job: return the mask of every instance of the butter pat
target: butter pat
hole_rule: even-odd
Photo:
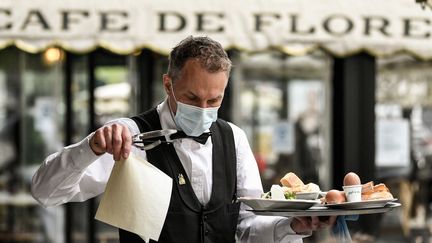
[[[270,192],[271,190],[271,198],[277,200],[283,200],[285,199],[284,192],[280,186],[278,185],[272,185]]]

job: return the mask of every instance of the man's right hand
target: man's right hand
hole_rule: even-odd
[[[96,155],[101,155],[107,152],[113,155],[114,160],[117,161],[123,159],[127,159],[131,150],[132,142],[131,135],[129,130],[126,126],[119,124],[109,124],[111,125],[106,125],[96,130],[94,134],[90,139],[89,143],[92,150]]]

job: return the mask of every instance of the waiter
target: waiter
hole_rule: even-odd
[[[121,118],[108,123],[89,135],[83,140],[47,157],[34,176],[32,183],[32,194],[43,206],[53,206],[72,201],[84,201],[103,193],[115,161],[128,158],[131,152],[149,161],[173,179],[173,188],[167,216],[158,242],[168,243],[221,242],[270,242],[300,242],[313,231],[333,224],[334,217],[322,223],[317,217],[307,218],[295,218],[256,216],[246,211],[247,207],[236,202],[236,197],[249,197],[258,198],[263,191],[257,165],[244,132],[236,125],[217,118],[217,113],[223,99],[231,68],[231,62],[220,44],[207,37],[194,37],[190,36],[179,43],[170,53],[167,74],[163,74],[163,86],[167,95],[166,99],[154,108],[131,118]],[[142,151],[132,146],[131,135],[159,129],[177,129],[182,135],[169,144],[162,144],[150,150]],[[120,241],[124,243],[144,242],[138,235],[119,229]]]

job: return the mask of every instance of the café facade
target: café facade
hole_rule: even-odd
[[[221,117],[237,124],[245,130],[258,163],[265,190],[285,171],[293,170],[305,179],[320,184],[325,190],[340,187],[345,172],[358,171],[364,181],[383,179],[388,175],[404,177],[411,169],[412,137],[414,133],[409,115],[420,108],[426,114],[432,103],[430,99],[432,76],[429,72],[432,56],[432,10],[424,9],[413,0],[393,0],[389,1],[359,0],[223,0],[217,1],[195,0],[172,1],[128,0],[92,1],[80,0],[2,0],[0,4],[0,144],[0,191],[11,197],[20,193],[28,195],[31,175],[46,156],[64,146],[78,141],[110,119],[135,114],[151,108],[165,97],[160,78],[166,70],[168,52],[181,40],[189,35],[210,37],[220,42],[227,51],[234,65],[220,112]],[[114,231],[93,219],[98,199],[84,203],[71,203],[60,210],[42,211],[41,219],[34,224],[25,223],[16,218],[22,211],[10,211],[0,226],[1,237],[13,237],[14,232],[23,232],[57,242],[96,242],[117,237]],[[382,118],[396,127],[395,137],[404,141],[391,145],[395,138],[381,133]],[[51,216],[62,235],[44,231]]]

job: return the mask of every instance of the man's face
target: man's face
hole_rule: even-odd
[[[223,71],[214,73],[210,73],[201,67],[200,63],[196,60],[192,59],[186,62],[183,68],[179,80],[174,81],[174,85],[171,90],[171,78],[167,75],[163,75],[163,84],[168,95],[171,108],[175,114],[177,106],[172,93],[174,91],[175,98],[180,102],[191,105],[203,108],[216,107],[220,106],[224,95],[224,91],[228,81],[227,73]]]

